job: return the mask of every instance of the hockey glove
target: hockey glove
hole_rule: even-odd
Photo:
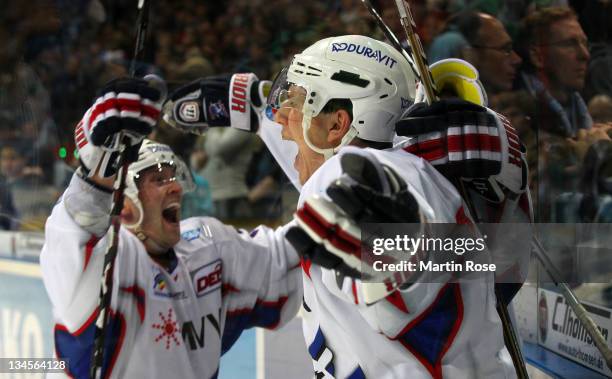
[[[295,220],[299,226],[290,229],[286,236],[301,256],[325,268],[335,270],[340,274],[355,277],[372,278],[371,263],[362,260],[361,248],[362,238],[360,223],[374,223],[395,222],[416,223],[420,222],[419,206],[404,182],[392,169],[379,163],[374,156],[362,149],[353,149],[353,152],[344,153],[341,158],[341,164],[344,174],[327,188],[327,193],[331,200],[316,196],[307,199],[302,207],[295,213]],[[371,236],[365,236],[364,241],[372,241]]]
[[[75,130],[75,143],[78,149],[80,161],[88,175],[98,174],[103,177],[110,177],[116,173],[119,153],[121,148],[119,138],[122,133],[127,138],[129,153],[128,159],[132,161],[136,159],[139,146],[144,138],[151,133],[156,124],[160,114],[160,92],[143,80],[131,78],[121,78],[110,81],[103,87],[94,103],[87,111]]]
[[[489,200],[499,202],[505,198],[503,187],[516,194],[524,193],[527,182],[527,168],[524,162],[524,150],[514,129],[504,117],[487,108],[459,99],[444,99],[429,105],[422,103],[414,104],[396,125],[397,135],[412,137],[403,149],[425,159],[451,181],[465,180]]]
[[[259,81],[256,75],[251,73],[238,74],[213,77],[199,79],[183,86],[171,93],[163,109],[164,119],[171,126],[190,133],[203,134],[210,127],[233,127],[239,129],[253,132],[257,131],[259,124],[259,115],[265,104],[265,89],[270,87],[270,81]]]

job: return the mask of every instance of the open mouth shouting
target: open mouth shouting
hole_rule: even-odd
[[[162,217],[165,222],[172,225],[178,225],[180,221],[180,203],[176,202],[172,202],[162,209]]]

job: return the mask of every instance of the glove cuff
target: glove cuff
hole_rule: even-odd
[[[232,76],[230,82],[229,94],[230,116],[231,127],[251,132],[256,131],[258,126],[256,123],[257,118],[252,117],[252,113],[256,113],[257,106],[253,106],[253,104],[261,103],[263,107],[262,97],[264,92],[263,87],[260,83],[256,75],[252,73],[239,73]],[[251,95],[255,92],[256,96],[254,99]],[[258,88],[261,86],[261,90]]]

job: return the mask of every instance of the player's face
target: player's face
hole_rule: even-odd
[[[182,198],[182,189],[175,177],[175,170],[173,167],[164,165],[159,169],[155,167],[145,170],[141,173],[138,181],[139,195],[143,210],[143,220],[141,226],[142,231],[148,238],[144,241],[149,251],[158,249],[149,249],[148,243],[150,239],[161,248],[164,252],[175,245],[180,240],[180,206]]]
[[[289,90],[287,98],[281,103],[280,107],[275,114],[275,121],[282,125],[282,139],[294,141],[298,146],[298,151],[294,163],[294,168],[298,171],[300,183],[304,184],[310,177],[325,161],[323,155],[312,150],[306,143],[304,139],[302,122],[303,118],[303,114],[301,111],[305,97],[304,92],[300,89],[296,87]],[[325,125],[328,120],[328,116],[324,115],[320,115],[312,118],[308,134],[309,139],[316,147],[326,148],[330,147],[327,141],[327,134]]]

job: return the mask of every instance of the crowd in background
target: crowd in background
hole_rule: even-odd
[[[431,63],[444,58],[463,58],[478,68],[491,106],[511,120],[526,145],[530,170],[530,183],[538,221],[612,221],[609,199],[610,138],[608,132],[612,118],[612,1],[597,0],[587,2],[554,0],[410,0],[410,4]],[[28,2],[8,2],[0,16],[0,229],[39,230],[78,162],[72,138],[74,127],[94,98],[96,89],[112,78],[126,74],[135,44],[136,0],[35,0]],[[385,39],[359,0],[311,1],[281,0],[230,0],[219,2],[186,0],[153,2],[145,57],[138,67],[139,72],[156,72],[168,81],[171,88],[201,76],[233,72],[254,72],[261,78],[272,78],[290,56],[323,37],[344,34],[362,34]],[[161,127],[156,137],[172,144],[191,167],[198,189],[185,198],[183,216],[212,215],[242,227],[259,222],[278,222],[296,194],[258,137],[230,129],[215,129],[205,137],[177,136]],[[402,35],[394,0],[371,1],[392,29]]]

